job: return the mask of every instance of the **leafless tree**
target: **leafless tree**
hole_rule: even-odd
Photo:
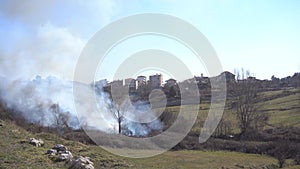
[[[126,106],[124,106],[128,100],[126,97],[128,96],[128,87],[119,85],[114,85],[114,83],[111,87],[111,93],[110,100],[108,100],[107,107],[108,105],[108,110],[109,110],[116,121],[117,121],[118,125],[118,133],[121,134],[122,134],[122,123],[124,120],[124,114],[126,111]]]
[[[118,125],[118,133],[121,134],[122,130],[122,124],[124,113],[121,109],[120,106],[121,105],[119,105],[115,102],[113,101],[115,100],[110,100],[108,104],[107,103],[109,111],[111,112],[115,120],[117,121]]]
[[[215,137],[227,137],[232,134],[232,125],[230,121],[225,119],[226,118],[222,118],[218,125],[218,126],[215,131],[214,134]]]
[[[251,75],[249,71],[245,71],[243,68],[240,70],[235,70],[236,77],[236,81],[235,82],[230,84],[230,92],[233,97],[234,103],[236,110],[237,118],[239,122],[241,132],[241,136],[245,136],[245,135],[249,129],[253,129],[258,126],[259,121],[264,120],[266,120],[265,116],[266,115],[258,111],[256,104],[258,99],[258,81],[253,77]]]
[[[297,146],[292,142],[288,140],[277,140],[271,144],[272,148],[268,154],[274,157],[278,160],[279,168],[283,168],[284,164],[285,164],[286,160],[296,156],[298,151],[297,150]]]
[[[56,128],[58,133],[60,134],[66,129],[70,129],[69,123],[70,117],[70,116],[69,112],[63,112],[60,107],[59,104],[55,104],[51,105],[49,109],[53,116],[53,124],[54,128]]]

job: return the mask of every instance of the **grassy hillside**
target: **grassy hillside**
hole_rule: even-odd
[[[56,135],[47,133],[43,133],[33,134],[16,125],[11,120],[0,121],[0,168],[17,168],[24,169],[31,168],[35,169],[44,168],[67,168],[64,162],[56,162],[56,159],[45,155],[46,150],[51,148],[56,144],[63,144],[67,146],[74,156],[78,155],[89,156],[95,164],[95,168],[231,168],[276,168],[278,162],[275,158],[263,155],[253,154],[248,154],[235,152],[219,151],[182,150],[178,151],[169,151],[163,154],[154,157],[142,159],[132,159],[116,156],[109,153],[97,146],[87,145],[77,142],[62,139]],[[262,101],[256,105],[262,113],[266,113],[270,115],[268,122],[271,126],[285,126],[300,127],[300,90],[275,91],[261,93]],[[201,103],[197,122],[191,131],[199,134],[201,127],[200,122],[204,121],[207,115],[210,105],[207,103]],[[237,122],[235,118],[234,110],[227,106],[226,107],[223,118],[230,121],[234,127],[233,131],[238,132]],[[45,140],[45,147],[37,147],[28,144],[28,139],[32,137],[39,138]],[[167,111],[174,115],[180,110],[178,105],[173,107],[168,107]],[[288,161],[285,167],[291,169],[300,168],[300,166],[291,166],[292,161]],[[193,111],[198,109],[200,105],[188,105],[188,110]],[[0,115],[3,117],[3,109],[1,109]],[[170,121],[175,120],[170,117]]]
[[[34,168],[38,169],[43,168],[67,168],[64,162],[56,162],[56,158],[49,158],[45,153],[48,149],[52,148],[56,144],[62,144],[68,147],[74,156],[79,155],[85,156],[89,156],[95,163],[95,168],[111,168],[128,167],[130,166],[124,159],[116,157],[110,154],[98,147],[94,146],[89,146],[76,142],[64,140],[53,134],[45,133],[34,134],[30,133],[19,127],[10,122],[5,122],[1,121],[2,125],[0,128],[0,150],[0,168],[16,168],[21,169]],[[32,137],[39,138],[45,141],[45,145],[42,147],[36,147],[28,144],[28,139]]]
[[[281,126],[290,127],[296,127],[300,128],[300,89],[288,89],[290,90],[271,91],[267,92],[263,92],[259,94],[261,98],[261,102],[256,104],[257,110],[262,113],[266,113],[269,117],[267,122],[270,126],[277,127],[283,127]],[[200,104],[200,106],[196,105],[185,105],[190,111],[199,110],[197,121],[192,131],[197,132],[195,133],[200,133],[202,124],[205,120],[207,116],[210,107],[210,103],[204,103],[206,102]],[[234,133],[239,133],[238,122],[236,118],[235,109],[230,106],[230,100],[227,100],[223,115],[223,119],[230,122]],[[180,111],[180,106],[173,106],[171,107],[167,107],[165,111],[176,114]]]
[[[294,90],[296,89],[292,90],[275,92],[267,92],[263,94],[267,96],[271,99],[262,102],[260,110],[265,112],[269,114],[270,116],[269,123],[275,126],[287,126],[300,127],[300,90]]]
[[[276,160],[270,157],[261,155],[247,154],[231,152],[219,151],[211,152],[213,151],[170,151],[154,157],[142,159],[130,159],[113,155],[96,146],[89,146],[77,142],[69,141],[60,138],[55,135],[46,133],[32,134],[10,122],[2,121],[2,124],[0,132],[0,145],[1,149],[0,154],[0,168],[18,168],[22,169],[33,168],[67,168],[64,162],[56,162],[54,158],[49,158],[45,153],[47,149],[52,148],[53,145],[58,144],[63,144],[67,146],[74,155],[78,155],[89,156],[95,164],[95,168],[223,168],[268,168],[276,166]],[[35,147],[25,142],[30,137],[42,138],[45,142],[44,147]]]
[[[256,106],[259,112],[268,114],[269,118],[268,123],[273,126],[279,127],[281,126],[296,127],[300,127],[300,89],[286,89],[288,90],[273,91],[263,92],[259,94],[261,100]],[[225,114],[227,112],[234,112],[234,110],[230,109],[229,110],[225,110]]]

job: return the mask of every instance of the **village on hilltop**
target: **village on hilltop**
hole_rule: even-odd
[[[111,86],[120,87],[124,87],[128,88],[128,92],[130,96],[138,96],[140,100],[142,98],[147,99],[151,91],[155,89],[159,89],[163,90],[169,100],[180,98],[180,85],[191,83],[196,83],[201,94],[203,98],[210,99],[211,81],[213,79],[217,79],[221,77],[225,77],[227,88],[233,83],[238,83],[249,80],[256,82],[260,91],[269,91],[300,87],[300,73],[294,73],[294,75],[283,78],[277,78],[273,75],[270,80],[262,80],[255,78],[257,77],[249,76],[242,78],[238,77],[234,74],[228,71],[223,71],[220,75],[213,77],[207,77],[202,74],[199,76],[195,76],[191,78],[180,82],[175,79],[171,78],[165,81],[164,83],[162,74],[155,74],[149,76],[148,81],[146,76],[138,76],[136,79],[132,78],[123,79],[119,80],[115,80],[111,82],[108,82],[107,79],[96,81],[94,85],[100,89],[106,92],[111,93]]]

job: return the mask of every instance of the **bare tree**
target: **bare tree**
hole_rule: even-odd
[[[230,92],[233,97],[235,105],[237,118],[239,122],[241,132],[241,136],[245,136],[245,135],[249,129],[252,129],[258,126],[258,120],[264,120],[266,119],[262,116],[266,116],[263,113],[259,112],[256,105],[258,98],[258,81],[253,77],[251,77],[250,71],[246,71],[242,68],[239,72],[239,70],[235,70],[236,77],[236,81],[235,82],[230,84]]]
[[[272,148],[269,150],[268,154],[276,158],[278,161],[279,168],[283,168],[284,164],[285,164],[286,160],[291,158],[296,157],[297,153],[299,150],[297,152],[297,146],[295,143],[288,140],[278,140],[272,143],[271,144]]]
[[[223,117],[219,123],[218,126],[215,131],[214,134],[215,137],[227,137],[232,134],[232,125],[230,121],[231,120],[225,120],[227,119]]]
[[[49,109],[53,116],[53,124],[54,128],[56,128],[58,133],[60,134],[62,133],[64,129],[70,129],[69,123],[70,117],[70,116],[69,112],[63,112],[60,107],[59,104],[54,104],[52,105],[51,105]]]
[[[110,99],[107,104],[109,110],[116,121],[117,121],[118,125],[118,133],[121,134],[122,134],[122,123],[124,120],[124,114],[126,111],[126,109],[124,105],[128,99],[125,98],[128,96],[128,88],[125,86],[124,86],[117,84],[112,84],[111,87],[111,94]]]
[[[108,104],[107,103],[108,107],[108,108],[111,113],[116,121],[117,121],[118,125],[118,133],[121,134],[122,132],[122,125],[124,113],[121,109],[121,106],[119,105],[115,102],[113,101],[115,100],[110,100]]]

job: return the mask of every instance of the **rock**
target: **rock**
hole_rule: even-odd
[[[70,167],[68,168],[71,169],[94,169],[94,165],[93,167],[94,163],[92,161],[91,162],[89,157],[77,156],[75,157],[74,158],[69,160]]]
[[[44,141],[40,139],[30,138],[29,140],[29,144],[33,145],[37,147],[40,147],[44,145]]]
[[[58,157],[58,161],[62,161],[71,160],[73,157],[72,153],[69,151],[63,151],[65,152],[61,152]]]
[[[57,154],[57,150],[53,149],[48,149],[50,150],[47,150],[46,154],[52,155],[53,156]]]
[[[58,154],[60,152],[64,152],[68,150],[67,147],[61,144],[57,144],[51,149],[53,149],[57,150]]]

